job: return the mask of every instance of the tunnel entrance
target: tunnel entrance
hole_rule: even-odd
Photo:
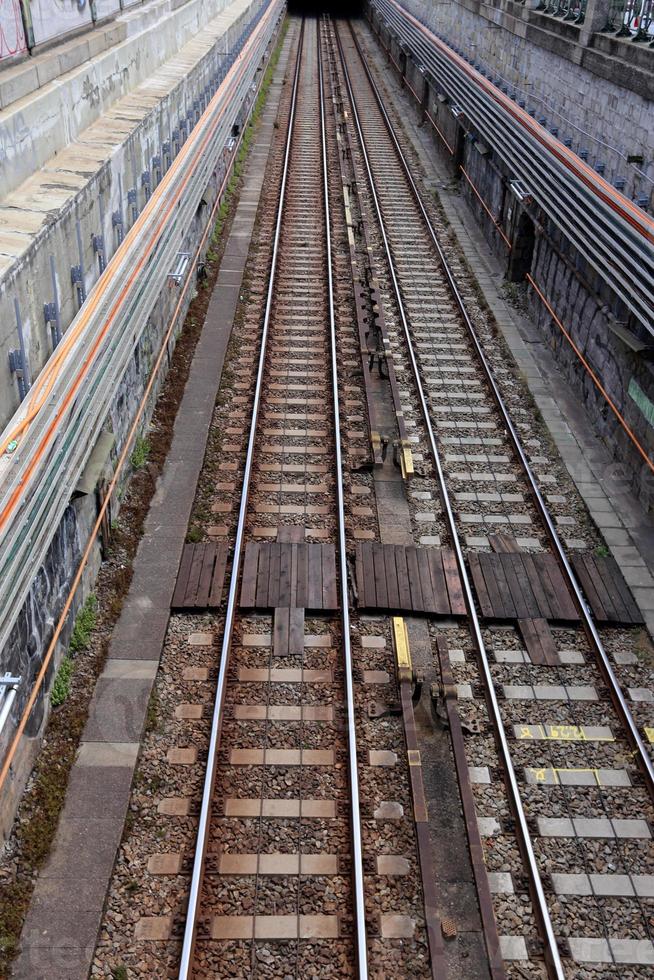
[[[313,16],[318,16],[324,13],[339,17],[357,18],[363,15],[363,0],[350,0],[346,2],[342,0],[316,0],[312,2],[308,0],[289,0],[288,7],[289,14]]]
[[[522,211],[518,220],[512,249],[507,278],[514,282],[522,282],[531,270],[535,241],[535,231],[533,221],[526,212]]]

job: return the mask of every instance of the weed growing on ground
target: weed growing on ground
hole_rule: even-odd
[[[95,626],[97,613],[97,600],[94,594],[90,594],[77,615],[69,646],[69,653],[74,655],[89,648],[92,630]]]
[[[143,467],[149,458],[150,450],[150,444],[147,438],[142,436],[138,436],[136,441],[134,449],[131,456],[131,464],[133,469],[137,470]]]

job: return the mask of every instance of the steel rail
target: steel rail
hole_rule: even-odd
[[[578,582],[529,462],[521,441],[500,391],[464,301],[423,201],[382,100],[379,90],[366,63],[356,37],[352,34],[373,92],[404,173],[444,272],[451,293],[471,341],[512,446],[522,468],[551,545],[562,568],[581,617],[582,624],[608,688],[616,711],[633,749],[650,795],[654,801],[654,765],[627,703]]]
[[[654,247],[654,221],[539,126],[521,109],[430,31],[392,0],[371,0],[373,7],[404,44],[411,48],[446,94],[462,107],[479,134],[493,146],[515,177],[520,177],[539,205],[564,232],[572,244],[600,273],[615,292],[650,332],[654,333]]]
[[[221,733],[234,623],[237,603],[238,584],[242,555],[259,414],[261,403],[274,290],[277,277],[282,223],[294,129],[304,37],[304,23],[303,19],[296,59],[276,220],[269,281],[264,314],[248,444],[243,476],[235,542],[219,667],[199,822],[179,972],[179,980],[188,980],[191,976],[199,902],[203,878],[213,795]]]
[[[41,402],[13,455],[0,457],[0,502],[4,526],[0,531],[0,576],[3,586],[0,608],[0,647],[6,642],[68,503],[76,482],[105,420],[137,341],[147,323],[147,315],[171,268],[172,258],[180,248],[202,193],[206,188],[233,121],[251,87],[281,5],[274,1],[261,7],[250,26],[252,33],[181,150],[94,288],[52,358],[56,376],[33,393]],[[31,410],[29,400],[17,414],[8,432]]]
[[[441,498],[462,584],[473,640],[479,656],[485,683],[486,694],[499,748],[512,807],[516,817],[520,845],[528,868],[537,915],[546,946],[546,956],[551,974],[559,980],[566,980],[530,833],[519,790],[518,784],[491,672],[490,665],[476,609],[436,438],[431,421],[429,406],[423,387],[401,291],[395,269],[395,264],[376,187],[338,27],[336,23],[336,36],[353,117],[359,140],[372,198],[387,261],[391,280],[426,430],[439,485]]]
[[[338,515],[338,535],[340,566],[340,592],[342,613],[343,651],[345,666],[346,701],[353,855],[354,900],[357,968],[359,980],[365,980],[368,976],[363,863],[359,793],[353,666],[350,631],[348,573],[345,528],[345,514],[339,396],[338,369],[332,261],[331,220],[329,199],[325,101],[321,39],[321,25],[318,19],[318,53],[323,186],[325,209],[328,293],[332,386]]]

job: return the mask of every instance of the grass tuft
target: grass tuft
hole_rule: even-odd
[[[131,456],[131,464],[133,469],[137,470],[143,467],[148,460],[150,452],[150,444],[147,438],[139,435],[136,440],[135,447]]]

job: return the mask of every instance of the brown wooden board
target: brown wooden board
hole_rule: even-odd
[[[382,607],[388,607],[388,594],[384,556],[384,549],[382,544],[378,543],[373,543],[371,548],[373,560],[375,590],[376,596],[376,605]]]
[[[489,534],[488,539],[490,546],[495,553],[520,553],[521,550],[516,541],[512,536],[500,532],[496,534]]]
[[[644,620],[613,557],[586,555],[576,555],[572,560],[573,567],[595,620],[600,623],[610,623],[618,625],[641,625]]]
[[[416,548],[419,575],[423,600],[424,611],[430,613],[436,613],[436,602],[432,585],[427,551],[423,548]]]
[[[273,655],[276,657],[287,657],[289,650],[290,612],[290,607],[275,607],[273,622]]]
[[[337,577],[335,549],[333,545],[327,544],[321,545],[322,557],[322,603],[321,608],[328,609],[337,609],[339,604],[338,600]]]
[[[292,561],[292,545],[288,543],[279,544],[280,552],[280,564],[279,587],[276,606],[290,607],[291,603],[291,583]]]
[[[482,616],[489,619],[577,622],[579,618],[562,573],[553,555],[545,553],[539,554],[529,554],[507,550],[494,553],[472,553],[467,557],[474,587]]]
[[[413,611],[417,612],[421,612],[425,611],[418,567],[417,552],[416,547],[411,546],[407,546],[405,550],[412,607]]]
[[[433,615],[465,615],[465,607],[461,585],[453,552],[447,549],[425,548],[410,546],[386,545],[365,542],[356,547],[356,569],[358,604],[360,608],[379,608],[394,612],[400,611]]]
[[[523,561],[522,555],[518,553],[511,553],[506,553],[503,564],[511,567],[514,575],[514,579],[521,592],[522,600],[527,611],[526,616],[539,618],[540,614],[540,608],[532,589],[530,583]]]
[[[406,550],[403,546],[396,546],[390,545],[384,547],[392,547],[394,551],[398,585],[399,601],[399,609],[409,611],[413,610],[407,563]]]
[[[227,545],[204,544],[185,544],[171,604],[171,609],[193,611],[220,608],[228,554]]]
[[[558,609],[558,614],[555,618],[562,620],[578,621],[579,617],[560,567],[554,555],[546,553],[533,556],[544,565],[555,592]],[[544,576],[541,575],[541,582]]]
[[[281,545],[278,543],[271,543],[268,545],[270,552],[268,588],[268,598],[267,605],[274,608],[279,605],[280,570],[281,558]]]
[[[389,609],[400,609],[400,597],[397,570],[395,560],[395,554],[396,550],[394,546],[385,546],[383,551],[386,579],[388,602]]]
[[[305,613],[303,608],[296,608],[289,609],[289,647],[288,652],[290,656],[301,657],[304,652],[304,633]]]
[[[220,608],[225,580],[228,555],[228,547],[226,543],[217,546],[215,565],[208,598],[208,608],[212,609],[216,609]]]
[[[549,625],[545,619],[518,619],[518,626],[529,657],[533,664],[553,666],[560,664],[560,660]]]
[[[268,595],[268,591],[270,568],[270,548],[265,546],[260,545],[257,577],[256,600],[255,605],[261,608],[269,608]]]
[[[277,543],[299,543],[304,542],[305,538],[306,530],[304,527],[297,525],[283,525],[278,528],[277,533]]]
[[[479,559],[484,581],[493,606],[493,618],[510,619],[516,616],[508,592],[508,587],[503,576],[501,583],[498,578],[497,571],[500,562],[494,563],[492,559],[496,557],[481,552]]]
[[[322,605],[322,553],[320,544],[309,544],[309,550],[308,573],[308,596],[307,607],[312,608],[320,608]]]
[[[431,580],[432,589],[434,597],[434,613],[441,615],[448,615],[451,611],[450,599],[444,573],[442,557],[442,552],[439,553],[436,549],[430,548],[426,550]]]
[[[307,606],[308,588],[308,545],[305,543],[298,543],[296,547],[297,563],[297,569],[295,606],[299,608],[303,608]]]
[[[252,608],[288,608],[337,609],[339,605],[335,550],[332,544],[309,544],[293,541],[259,543],[248,542],[245,549],[241,590],[241,606]]]
[[[480,561],[479,554],[473,552],[468,555],[468,562],[472,578],[472,582],[478,601],[482,617],[487,618],[494,618],[494,608],[492,599],[486,586],[485,580]]]
[[[256,602],[257,586],[257,577],[259,558],[259,544],[255,542],[247,542],[245,548],[243,563],[242,581],[241,590],[241,606],[254,606]]]
[[[644,624],[644,618],[615,560],[612,556],[600,557],[595,556],[595,562],[598,568],[602,570],[602,574],[611,576],[617,589],[621,596],[629,619],[625,621],[635,624]]]
[[[173,609],[182,607],[187,588],[188,578],[192,561],[194,549],[195,545],[185,545],[183,551],[171,605]]]
[[[539,616],[546,620],[553,618],[550,605],[532,555],[523,552],[522,557],[522,562],[530,584],[533,595],[539,610]]]

